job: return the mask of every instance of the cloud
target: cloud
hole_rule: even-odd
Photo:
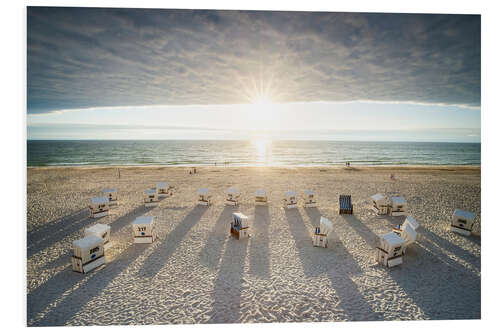
[[[105,107],[152,105],[234,104],[247,103],[259,93],[270,94],[274,101],[283,103],[320,101],[343,102],[364,100],[386,102],[406,102],[473,107],[480,107],[480,15],[438,15],[236,11],[28,7],[28,98],[27,105],[28,113],[43,113],[57,110]]]

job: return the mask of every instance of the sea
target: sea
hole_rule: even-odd
[[[89,140],[27,140],[27,163],[28,167],[43,166],[130,166],[150,165],[177,166],[315,166],[342,165],[349,161],[352,166],[359,165],[481,165],[481,143],[407,142],[371,142],[349,141],[281,141],[262,139],[246,141],[235,141],[223,140],[213,141],[161,140],[155,141],[111,140],[107,141]]]

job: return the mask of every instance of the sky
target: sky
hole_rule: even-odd
[[[213,139],[265,137],[291,139],[439,141],[480,142],[481,70],[481,19],[479,15],[380,14],[368,13],[242,11],[28,7],[27,25],[27,139]]]

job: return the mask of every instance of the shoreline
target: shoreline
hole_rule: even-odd
[[[261,168],[272,169],[312,169],[319,168],[326,169],[351,171],[354,170],[375,170],[379,169],[386,170],[396,169],[409,170],[450,170],[448,169],[470,170],[481,169],[481,165],[474,164],[460,165],[451,164],[447,165],[416,164],[414,165],[407,164],[403,165],[363,165],[347,167],[343,165],[294,165],[272,166],[262,165],[264,166],[252,165],[233,166],[216,165],[218,166],[204,164],[196,165],[191,165],[72,165],[50,166],[27,166],[27,169],[49,170],[54,169],[75,169],[79,170],[92,169],[114,169],[118,168],[125,169],[152,169],[175,168],[181,169],[186,168],[219,169],[257,169]]]

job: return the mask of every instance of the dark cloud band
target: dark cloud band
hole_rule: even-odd
[[[475,106],[480,106],[480,15],[440,15],[228,11],[28,7],[28,113],[37,113],[77,108],[146,105],[199,104],[225,104],[248,103],[259,94],[268,94],[276,102],[372,100],[379,101],[404,101]]]

